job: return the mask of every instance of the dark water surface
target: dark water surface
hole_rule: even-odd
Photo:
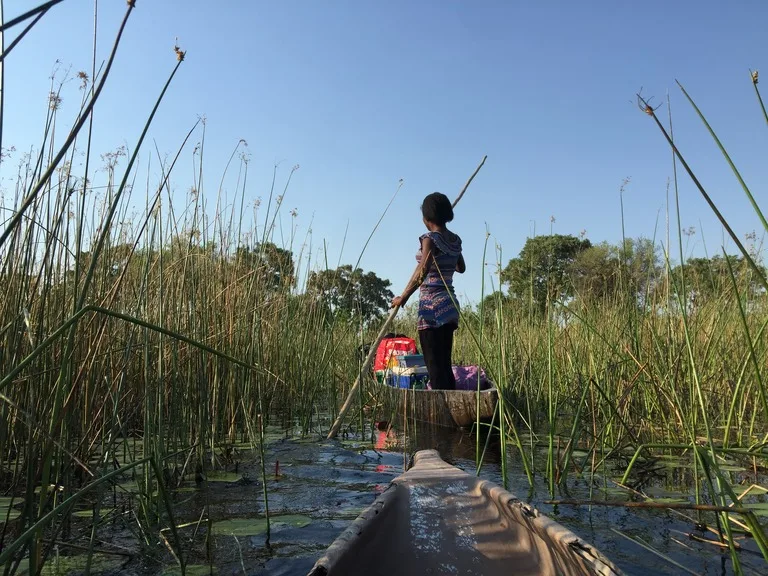
[[[556,506],[543,503],[551,499],[543,472],[546,449],[542,447],[538,452],[541,461],[537,463],[534,487],[530,487],[516,450],[508,450],[508,489],[595,546],[628,575],[671,574],[686,573],[684,569],[674,565],[638,544],[616,533],[618,531],[644,543],[695,574],[718,575],[734,574],[728,549],[722,550],[713,544],[694,541],[688,537],[692,533],[714,540],[716,535],[696,532],[694,522],[678,513],[662,509],[640,509],[636,508]],[[470,473],[475,472],[475,437],[465,432],[423,429],[415,441],[416,449],[437,448],[445,460]],[[558,491],[554,499],[626,501],[630,499],[630,492],[603,478],[593,478],[591,494],[589,478],[571,476],[566,483],[567,492]],[[740,559],[744,574],[768,574],[768,567],[752,539],[743,539]],[[497,447],[492,445],[486,453],[486,459],[479,475],[498,484],[503,483]],[[657,482],[643,487],[644,492],[681,501],[690,501],[679,492],[671,493],[663,488],[663,484],[658,477]],[[695,511],[681,511],[695,521]]]
[[[242,564],[249,575],[304,575],[335,537],[398,475],[403,472],[412,454],[419,449],[436,448],[445,460],[469,472],[475,472],[475,437],[467,432],[425,428],[410,430],[407,439],[403,435],[374,429],[370,437],[328,441],[318,438],[300,441],[282,440],[271,444],[267,458],[270,472],[274,473],[274,462],[279,461],[279,478],[268,481],[270,515],[302,515],[312,520],[304,527],[277,525],[273,530],[269,549],[264,544],[264,535],[239,538],[239,552],[232,537],[217,536],[214,562],[220,574],[243,574]],[[614,529],[639,540],[697,574],[719,575],[732,573],[730,556],[712,544],[693,541],[687,535],[695,531],[693,523],[671,511],[613,508],[551,506],[542,503],[550,499],[544,476],[538,474],[532,491],[513,450],[508,465],[509,489],[596,546],[629,575],[680,574],[682,570],[635,543],[615,533]],[[263,506],[259,482],[247,486],[227,486],[210,491],[211,515],[217,518],[263,516]],[[753,543],[747,540],[740,559],[745,573],[768,574],[768,568]],[[502,481],[497,446],[491,443],[480,475],[498,484]],[[568,493],[557,497],[590,500],[587,479],[575,479],[568,482]],[[607,494],[598,486],[608,486],[608,498],[626,500],[626,493],[609,483],[599,482],[591,497],[604,500]],[[201,500],[190,508],[199,516]],[[258,478],[258,471],[246,470],[254,479]],[[202,555],[194,562],[205,562]]]
[[[266,452],[270,516],[273,520],[270,542],[266,545],[261,469],[256,452],[239,452],[237,468],[233,463],[226,474],[209,474],[206,481],[187,480],[173,493],[175,519],[191,574],[209,574],[211,564],[216,575],[305,575],[328,545],[401,472],[416,449],[436,448],[445,460],[470,472],[475,472],[475,437],[460,431],[418,429],[409,431],[407,441],[404,435],[372,428],[370,435],[328,441],[319,436],[301,439],[272,436]],[[733,574],[729,554],[710,543],[697,542],[688,537],[694,530],[693,522],[671,511],[617,508],[553,506],[542,503],[550,498],[543,475],[537,473],[535,486],[531,490],[514,451],[509,452],[509,490],[598,547],[604,554],[629,575],[678,574],[686,572],[613,531],[618,531],[639,540],[697,574],[716,575]],[[148,543],[158,561],[138,552],[137,541],[141,536],[133,521],[112,521],[100,526],[96,549],[133,551],[134,556],[99,556],[98,572],[143,575],[180,574],[160,541]],[[592,496],[586,478],[569,479],[568,494],[558,494],[556,498],[627,500],[627,494],[607,481],[593,482]],[[745,539],[740,559],[745,574],[768,574],[768,568],[751,540]],[[479,475],[500,484],[502,479],[497,446],[492,445]],[[68,565],[62,562],[58,574],[79,572],[76,560]],[[82,519],[72,532],[89,533],[90,519]],[[214,528],[212,537],[208,538],[206,509]],[[76,552],[61,548],[63,554]],[[44,574],[57,573],[49,568]],[[693,512],[684,512],[693,519]]]

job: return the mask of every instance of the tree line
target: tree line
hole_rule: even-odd
[[[762,291],[752,271],[741,256],[698,257],[668,267],[659,246],[647,238],[627,239],[617,245],[604,242],[595,244],[582,236],[552,234],[529,238],[517,256],[509,260],[500,273],[500,290],[484,298],[483,307],[491,312],[500,300],[517,303],[517,309],[526,308],[533,313],[544,313],[551,303],[600,305],[628,301],[641,306],[657,300],[662,293],[666,299],[681,296],[688,306],[697,306],[717,298],[733,289],[732,270],[738,287],[752,296],[762,295]],[[328,317],[359,325],[367,325],[382,318],[386,314],[393,296],[391,282],[370,271],[348,265],[310,272],[301,291],[297,285],[297,266],[293,252],[268,241],[238,248],[231,254],[220,254],[214,245],[193,244],[188,237],[176,236],[162,250],[135,249],[131,244],[119,244],[107,248],[102,261],[102,272],[114,276],[129,266],[131,274],[141,274],[157,257],[176,258],[180,255],[215,259],[222,265],[233,267],[241,281],[250,283],[267,298],[273,295],[308,299],[322,308]],[[82,267],[87,267],[90,254],[84,251],[81,255]]]
[[[222,253],[214,243],[198,244],[187,235],[174,236],[162,249],[137,248],[127,242],[106,247],[99,262],[98,273],[113,277],[124,275],[128,278],[140,278],[148,270],[152,270],[161,259],[166,263],[176,263],[175,269],[195,277],[200,275],[199,281],[216,281],[216,277],[204,278],[209,272],[196,264],[203,260],[216,263],[216,276],[229,282],[234,277],[236,281],[250,286],[265,298],[281,297],[311,300],[313,304],[320,306],[328,319],[333,318],[347,322],[366,325],[385,314],[393,297],[390,281],[379,277],[376,273],[347,265],[310,272],[302,291],[297,284],[297,264],[292,251],[267,241],[250,246],[240,246],[232,253]],[[80,269],[88,269],[92,253],[83,252],[80,256]],[[72,278],[75,270],[71,266],[65,277]]]
[[[527,305],[534,312],[544,312],[550,303],[608,304],[620,300],[642,306],[671,298],[690,307],[698,306],[718,298],[733,290],[734,280],[738,289],[754,297],[762,294],[762,289],[754,273],[743,257],[734,255],[690,258],[682,264],[668,264],[658,245],[648,238],[628,238],[618,244],[603,242],[594,245],[588,239],[571,235],[552,234],[529,238],[517,257],[510,260],[500,273],[501,286],[507,290],[500,295]],[[499,294],[488,296],[485,302],[492,307],[498,300]]]

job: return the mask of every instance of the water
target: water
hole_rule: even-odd
[[[306,574],[328,545],[404,469],[415,449],[436,448],[446,461],[472,473],[475,468],[475,437],[457,430],[413,429],[408,436],[374,428],[370,435],[327,441],[318,436],[305,439],[272,439],[266,451],[270,516],[273,520],[270,542],[266,542],[260,465],[255,452],[243,451],[228,468],[228,474],[209,474],[207,483],[187,479],[173,493],[175,518],[187,562],[193,566],[191,574],[208,574],[211,562],[219,575],[242,574],[281,576]],[[553,506],[543,503],[550,498],[543,476],[537,474],[534,489],[530,488],[514,450],[509,456],[509,489],[598,548],[628,575],[678,574],[683,571],[613,531],[638,539],[697,574],[718,575],[732,574],[730,555],[711,544],[691,540],[688,535],[694,532],[694,523],[671,511],[617,508]],[[172,557],[160,542],[149,542],[142,551],[138,544],[140,535],[130,515],[138,509],[134,497],[120,493],[111,499],[115,509],[109,512],[97,538],[96,549],[129,552],[131,556],[100,555],[99,572],[142,575],[175,574]],[[606,486],[609,499],[627,499],[626,492],[603,480],[591,488],[584,477],[568,480],[567,494],[558,494],[555,498],[600,499],[607,497],[601,489]],[[741,560],[745,574],[767,574],[768,568],[752,542],[744,539]],[[497,446],[492,443],[480,475],[496,483],[502,482]],[[73,518],[70,543],[86,547],[91,518]],[[61,573],[76,573],[78,566],[76,557],[63,565]],[[203,513],[206,509],[213,524],[213,537],[207,542],[207,524]],[[59,552],[76,556],[77,550],[59,546]],[[663,490],[661,483],[643,489]]]

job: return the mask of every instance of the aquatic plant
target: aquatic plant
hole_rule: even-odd
[[[196,122],[170,160],[142,145],[186,55],[174,46],[175,63],[130,153],[123,148],[102,155],[103,170],[95,171],[91,140],[93,112],[135,3],[130,1],[105,68],[80,73],[82,100],[68,132],[62,135],[65,81],[54,82],[43,137],[35,152],[19,159],[12,195],[0,198],[0,290],[0,486],[21,497],[0,522],[0,563],[11,568],[26,554],[32,573],[48,560],[58,539],[69,530],[74,504],[86,500],[95,517],[124,491],[118,485],[128,479],[134,484],[136,535],[148,555],[172,554],[184,571],[184,551],[176,532],[169,490],[190,473],[206,482],[210,469],[236,463],[236,444],[246,438],[250,447],[261,447],[263,487],[267,486],[263,447],[268,419],[280,413],[310,429],[318,416],[317,406],[335,404],[338,377],[355,371],[355,335],[333,323],[328,310],[296,289],[297,268],[315,264],[292,242],[280,247],[274,242],[294,166],[280,195],[273,194],[279,173],[276,166],[266,211],[255,201],[251,218],[247,212],[249,158],[239,140],[229,160],[239,170],[234,180],[235,202],[225,202],[232,180],[227,163],[216,194],[216,207],[209,205],[204,168],[205,120]],[[191,156],[193,185],[183,207],[170,189],[178,171],[177,160]],[[148,161],[146,187],[137,184],[139,158]],[[42,17],[54,3],[48,3],[27,17]],[[92,553],[98,530],[94,522],[88,547]],[[82,153],[84,166],[78,170],[73,159]],[[4,154],[1,167],[8,170],[10,158]],[[151,182],[152,164],[160,178]],[[4,31],[22,19],[3,24]]]
[[[760,504],[737,486],[748,479],[756,485],[768,466],[768,409],[765,374],[766,343],[764,333],[768,320],[766,273],[757,253],[743,245],[674,143],[671,127],[666,128],[645,99],[638,97],[642,110],[652,117],[673,151],[674,192],[679,254],[674,265],[668,242],[622,240],[620,247],[586,246],[583,259],[561,268],[523,266],[511,293],[493,292],[459,333],[458,356],[470,357],[477,345],[475,333],[482,333],[484,359],[502,376],[507,418],[532,434],[528,456],[522,462],[537,463],[536,450],[546,452],[546,469],[534,471],[546,475],[551,496],[572,475],[615,480],[642,486],[645,473],[663,458],[678,457],[682,466],[690,466],[689,481],[694,493],[692,506],[712,505],[717,513],[698,508],[691,524],[713,522],[718,540],[729,549],[735,572],[740,574],[738,534],[748,533],[768,562],[768,535],[750,506],[727,512],[748,502]],[[739,254],[687,261],[683,251],[684,235],[677,196],[677,166],[681,164],[739,250]],[[763,225],[768,227],[752,192],[700,110],[681,86],[683,94],[716,142]],[[600,285],[585,283],[581,265],[601,266]],[[664,265],[655,263],[660,247]],[[513,443],[523,455],[522,443]]]
[[[246,141],[237,141],[212,195],[208,193],[205,121],[195,122],[170,161],[143,144],[154,117],[173,93],[172,81],[186,55],[178,46],[167,78],[130,153],[122,148],[102,155],[103,170],[97,172],[91,142],[94,111],[134,4],[130,1],[104,68],[81,73],[81,102],[65,134],[64,83],[53,83],[42,138],[34,153],[19,160],[11,194],[0,199],[0,484],[16,498],[0,508],[0,564],[14,571],[24,556],[31,573],[43,566],[86,506],[92,513],[85,552],[94,557],[102,517],[113,517],[116,504],[130,507],[131,529],[147,557],[174,558],[183,573],[188,542],[179,535],[171,491],[185,479],[195,479],[207,495],[213,469],[238,466],[241,449],[257,448],[266,538],[270,536],[266,443],[269,422],[281,417],[307,432],[329,421],[361,371],[356,349],[378,326],[350,325],[296,282],[328,263],[312,260],[311,237],[296,240],[293,215],[288,242],[277,241],[295,167],[286,175],[275,166],[267,201],[250,204],[249,158]],[[755,480],[768,459],[768,406],[764,371],[766,311],[764,271],[758,259],[733,236],[742,255],[706,263],[703,273],[681,253],[676,267],[666,242],[661,282],[648,261],[652,257],[627,239],[620,245],[609,290],[581,285],[582,293],[532,290],[520,299],[501,292],[502,248],[496,252],[499,283],[477,311],[464,310],[455,355],[486,366],[501,392],[498,412],[490,426],[499,431],[502,469],[521,466],[530,482],[543,473],[552,496],[574,475],[605,483],[611,477],[642,491],[645,473],[671,455],[688,461],[697,522],[714,522],[716,535],[730,550],[738,572],[738,538],[747,531],[766,556],[768,538],[751,509],[758,489],[738,490],[739,480]],[[206,527],[207,561],[214,564],[214,520],[207,502],[194,528]],[[34,24],[56,4],[54,0],[2,25]],[[716,211],[714,204],[675,145],[671,128],[664,134],[677,159]],[[754,197],[712,129],[707,125],[748,198],[765,225]],[[355,398],[361,419],[378,401],[363,387]],[[490,439],[477,426],[475,457],[479,471]],[[181,177],[192,183],[184,206],[170,190]],[[151,165],[142,188],[138,164],[143,158]],[[192,174],[180,176],[179,159],[192,162]],[[405,317],[395,329],[413,331],[413,319]],[[0,147],[0,166],[7,171],[10,158]],[[546,466],[536,469],[540,450],[546,452]],[[752,81],[764,114],[755,72]],[[684,234],[677,209],[679,245]],[[652,108],[643,108],[665,130]],[[694,303],[692,293],[710,295]],[[84,154],[82,170],[73,160]]]

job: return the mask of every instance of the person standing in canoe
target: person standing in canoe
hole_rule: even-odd
[[[461,238],[446,228],[446,224],[454,219],[453,210],[450,200],[442,193],[436,192],[426,196],[421,206],[423,221],[428,231],[420,237],[420,248],[416,255],[418,266],[402,294],[393,299],[392,307],[403,306],[414,292],[419,288],[418,329],[420,344],[429,376],[430,386],[434,389],[456,389],[451,358],[454,331],[458,328],[459,310],[453,287],[453,272],[464,273],[465,269]]]

